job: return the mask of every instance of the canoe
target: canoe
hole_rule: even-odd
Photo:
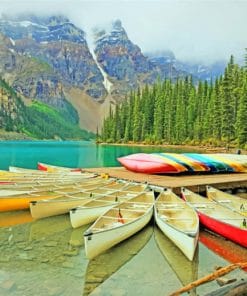
[[[106,212],[96,220],[92,226],[84,233],[84,240],[86,256],[88,259],[92,259],[101,253],[114,246],[141,230],[145,226],[148,224],[151,219],[153,214],[154,194],[153,192],[145,192],[147,193],[142,193],[126,202],[124,202],[119,205],[115,206]]]
[[[210,186],[206,186],[207,197],[210,199],[211,199],[232,210],[235,211],[244,216],[247,216],[247,200],[243,198],[221,191],[215,188]]]
[[[8,196],[22,194],[34,193],[48,191],[55,191],[63,193],[70,193],[77,192],[81,190],[87,190],[85,189],[95,188],[112,183],[114,184],[114,179],[111,179],[105,180],[101,178],[93,178],[91,179],[87,179],[77,182],[77,181],[60,182],[41,182],[33,184],[26,183],[24,184],[17,184],[9,186],[5,185],[6,186],[1,186],[0,193],[0,197],[3,196]]]
[[[54,216],[63,214],[67,213],[72,209],[85,203],[91,200],[92,198],[91,194],[88,192],[81,192],[81,193],[76,196],[77,197],[63,195],[57,198],[52,199],[48,200],[45,199],[36,201],[31,201],[30,204],[30,211],[33,218],[37,219]]]
[[[38,219],[58,215],[68,213],[72,209],[82,205],[87,202],[91,200],[101,194],[106,194],[116,192],[122,188],[129,185],[128,183],[122,182],[112,182],[108,180],[102,180],[106,183],[105,186],[98,186],[98,184],[94,185],[90,185],[89,189],[86,185],[84,188],[83,184],[79,187],[75,188],[73,192],[63,192],[63,190],[55,190],[56,193],[60,194],[60,197],[49,200],[42,200],[30,202],[30,208],[31,214],[33,218]]]
[[[245,247],[247,247],[247,227],[243,225],[246,220],[244,216],[237,213],[225,207],[220,204],[210,200],[208,198],[204,198],[199,195],[188,190],[189,189],[182,188],[181,192],[182,196],[190,205],[194,207],[197,212],[199,216],[199,219],[202,225],[216,233],[217,233],[228,239],[229,239],[236,243]]]
[[[189,260],[173,242],[156,226],[154,229],[154,235],[155,241],[160,251],[172,269],[183,286],[185,286],[198,279],[198,270],[199,252],[199,248],[196,248],[196,250],[193,261]],[[194,289],[190,291],[190,296],[196,296],[197,294]]]
[[[153,229],[152,225],[148,225],[133,236],[127,239],[103,253],[89,261],[87,267],[85,275],[84,287],[83,296],[90,295],[100,285],[101,285],[116,272],[123,266],[139,253],[148,242],[151,238],[153,233]],[[94,279],[97,278],[97,280]]]
[[[139,153],[135,154],[134,154],[122,157],[117,158],[117,159],[123,166],[129,170],[136,172],[153,174],[164,173],[180,173],[186,171],[187,171],[186,167],[176,163],[177,162],[168,159],[164,159],[163,157],[153,154]]]
[[[180,249],[189,260],[193,260],[198,241],[199,229],[199,220],[197,214],[194,209],[187,204],[180,198],[168,188],[164,188],[164,191],[160,193],[158,197],[155,202],[154,209],[155,222],[159,227],[164,234]]]
[[[211,158],[210,154],[206,154],[190,153],[184,153],[186,156],[197,161],[199,161],[203,163],[207,166],[208,166],[211,172],[233,172],[233,168],[231,167],[227,164],[222,161]]]
[[[76,172],[80,173],[81,172],[81,168],[71,168],[59,166],[52,165],[44,163],[38,162],[37,166],[38,170],[40,170],[50,172],[62,172],[60,171],[65,172],[63,171],[70,172]]]
[[[108,194],[109,195],[103,195],[93,200],[86,203],[82,206],[75,208],[70,211],[70,219],[72,227],[75,228],[88,224],[94,221],[106,211],[115,205],[125,201],[133,197],[138,195],[142,190],[143,192],[143,187],[137,186],[136,191],[133,186],[131,187],[127,187],[126,189]],[[128,188],[133,190],[128,192]],[[137,189],[141,190],[138,193]]]
[[[180,153],[138,153],[125,156],[118,158],[118,161],[127,169],[136,172],[154,174],[173,174],[185,172],[191,173],[200,172],[217,172],[215,173],[246,172],[247,170],[247,157],[243,155],[223,154],[210,154],[188,153],[178,154]]]
[[[77,171],[63,170],[42,170],[25,168],[13,166],[9,166],[9,172],[23,174],[30,174],[34,175],[43,176],[47,175],[48,176],[53,175],[57,176],[62,175],[77,176],[75,175],[85,174],[80,171],[82,170]]]
[[[32,194],[34,193],[30,193],[19,195],[21,194],[16,195],[6,196],[1,196],[0,199],[0,212],[20,210],[29,209],[29,204],[31,201],[36,202],[46,199],[47,201],[61,196],[61,194],[54,192],[39,192],[39,193]]]
[[[175,161],[180,163],[187,168],[188,172],[198,172],[209,171],[209,167],[207,166],[202,162],[197,161],[190,158],[183,154],[173,153],[165,153],[166,157],[170,157],[171,158]]]
[[[245,166],[243,162],[241,162],[238,160],[231,157],[231,155],[224,154],[210,154],[210,157],[219,161],[223,162],[227,164],[231,167],[232,167],[234,172],[246,172],[247,170],[247,166]]]

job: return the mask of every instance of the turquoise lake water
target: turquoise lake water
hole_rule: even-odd
[[[42,162],[56,165],[72,167],[94,167],[115,166],[119,166],[117,159],[117,157],[139,152],[189,152],[192,150],[182,150],[149,146],[141,146],[97,145],[93,142],[79,141],[4,141],[0,143],[0,169],[8,169],[8,166],[16,166],[30,168],[36,168],[38,162]]]

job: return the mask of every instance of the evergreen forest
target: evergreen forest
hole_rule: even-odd
[[[225,69],[224,74],[213,82],[201,81],[195,84],[190,76],[183,79],[178,79],[174,83],[170,80],[158,81],[153,86],[148,86],[131,93],[121,105],[116,105],[113,111],[111,107],[108,117],[105,118],[101,132],[97,140],[110,143],[133,143],[156,144],[184,144],[197,145],[228,146],[247,148],[247,53],[245,59],[245,67],[241,67],[234,62],[234,58],[232,55],[228,64]]]

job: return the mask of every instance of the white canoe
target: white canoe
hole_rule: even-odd
[[[125,183],[113,182],[113,184],[97,187],[98,186],[89,189],[87,186],[84,189],[83,186],[79,188],[76,188],[74,192],[70,193],[64,193],[60,190],[55,190],[55,192],[61,194],[63,197],[50,200],[41,200],[37,202],[30,202],[30,209],[32,217],[36,219],[68,213],[72,209],[85,204],[87,202],[103,194],[107,195],[108,194],[113,193],[118,191],[117,189],[123,188],[127,184]]]
[[[150,220],[153,214],[154,194],[153,192],[149,192],[145,193],[142,193],[126,202],[124,202],[119,205],[115,206],[106,212],[96,220],[94,224],[84,233],[85,250],[87,258],[91,259],[110,248],[131,236],[143,228]]]
[[[242,215],[247,216],[247,200],[243,198],[221,191],[215,188],[210,186],[206,186],[207,197],[212,200],[213,200],[230,209],[237,212]]]
[[[80,196],[74,197],[65,195],[59,198],[55,198],[50,200],[48,200],[30,201],[30,211],[33,218],[38,219],[47,217],[54,216],[67,213],[72,209],[76,207],[84,204],[92,199],[91,194],[87,192],[82,192],[81,191]]]
[[[31,193],[35,193],[47,191],[54,191],[59,192],[64,195],[65,193],[69,194],[74,192],[90,190],[90,189],[97,188],[103,186],[115,181],[113,180],[104,180],[101,178],[92,178],[87,179],[77,182],[78,181],[58,182],[60,181],[52,182],[43,182],[43,181],[36,183],[31,182],[24,183],[6,184],[1,186],[0,192],[0,196],[9,196],[13,195]]]
[[[174,193],[173,193],[171,189],[165,188],[164,187],[164,191],[160,193],[155,203],[154,209],[155,219],[156,223],[164,234],[181,250],[188,259],[192,261],[194,257],[195,251],[198,243],[199,229],[199,220],[197,214],[193,208],[188,205]]]
[[[94,221],[106,211],[115,205],[118,204],[138,195],[142,191],[146,188],[138,185],[130,185],[125,188],[129,189],[133,191],[127,191],[123,190],[110,193],[108,195],[104,195],[89,202],[70,211],[70,219],[72,227],[75,228],[88,224]]]

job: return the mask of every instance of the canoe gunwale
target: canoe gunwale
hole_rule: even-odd
[[[132,221],[125,223],[121,223],[117,226],[112,228],[108,228],[104,229],[105,228],[98,228],[102,230],[100,230],[95,232],[92,232],[91,226],[85,233],[84,231],[84,237],[86,237],[96,235],[100,233],[108,232],[116,229],[120,229],[128,225],[130,225],[137,222],[138,221],[142,219],[146,216],[150,215],[150,212],[153,211],[153,206],[152,204],[148,210],[144,212],[144,214],[136,218],[133,218]],[[104,214],[100,217],[100,218],[104,217]],[[117,217],[113,217],[111,218],[117,219]],[[124,218],[122,219],[127,219],[125,218]]]

